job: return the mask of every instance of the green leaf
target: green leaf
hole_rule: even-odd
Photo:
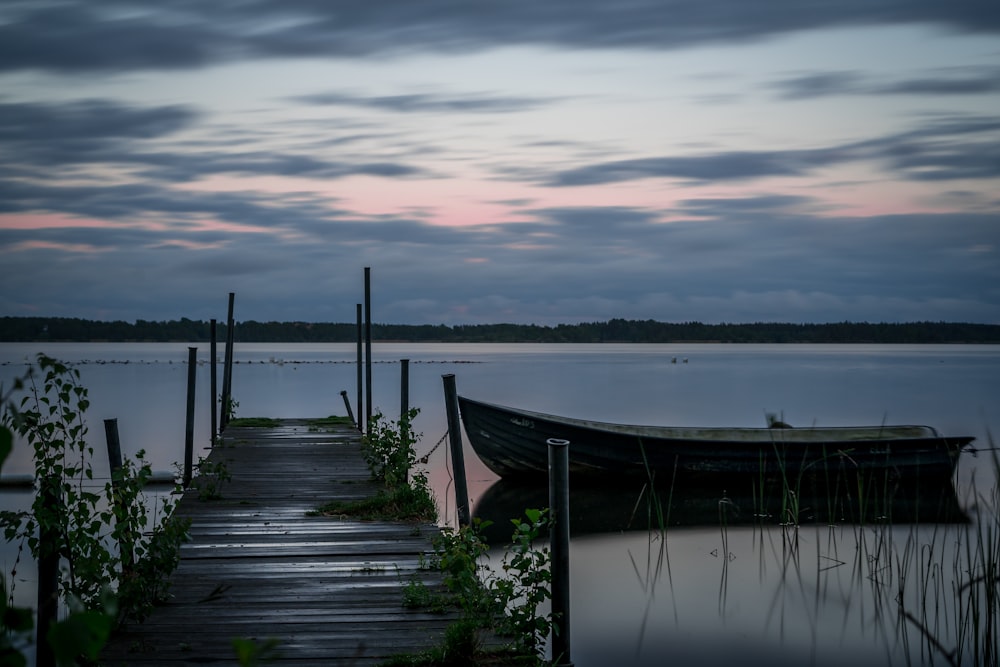
[[[4,600],[3,622],[5,630],[9,632],[23,633],[31,630],[33,626],[33,614],[32,610],[28,608],[6,607],[6,600]]]
[[[0,667],[26,667],[27,663],[26,658],[19,652],[15,650],[9,650],[0,655]]]
[[[113,618],[98,611],[84,611],[73,614],[53,626],[48,632],[47,639],[54,652],[58,665],[75,666],[77,656],[82,655],[91,660],[96,660],[100,651],[108,640],[113,626]]]

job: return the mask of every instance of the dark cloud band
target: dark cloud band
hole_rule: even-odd
[[[0,9],[0,70],[46,69],[66,72],[193,68],[240,58],[349,57],[402,54],[414,51],[456,53],[513,45],[530,45],[577,49],[623,48],[674,49],[706,44],[757,40],[789,32],[836,27],[924,23],[970,32],[1000,32],[1000,5],[993,0],[942,2],[935,0],[846,0],[820,3],[795,0],[714,0],[635,0],[623,6],[603,0],[571,0],[531,1],[381,0],[377,2],[317,2],[313,0],[264,0],[244,3],[167,0],[151,4],[134,2],[95,3],[81,0],[58,3],[24,3]]]

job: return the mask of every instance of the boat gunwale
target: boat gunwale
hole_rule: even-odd
[[[495,404],[475,399],[459,396],[459,401],[475,404],[500,413],[512,413],[528,419],[621,435],[679,441],[768,443],[773,442],[793,443],[800,442],[806,444],[819,443],[884,442],[898,440],[972,440],[966,437],[944,437],[933,427],[924,425],[892,424],[873,426],[814,426],[781,428],[777,427],[705,427],[637,425],[598,421],[557,415]]]

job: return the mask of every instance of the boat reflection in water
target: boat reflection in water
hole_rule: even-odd
[[[884,476],[862,480],[855,477],[832,483],[803,479],[796,490],[779,483],[754,484],[745,477],[704,476],[660,485],[631,480],[614,483],[574,483],[570,490],[570,531],[572,536],[687,526],[731,526],[807,524],[965,523],[969,519],[960,504],[952,481],[936,479],[923,484],[903,483]],[[510,540],[511,519],[523,518],[525,509],[549,507],[548,489],[544,479],[512,480],[501,479],[488,488],[474,505],[473,517],[493,523],[482,532],[490,543],[500,543]]]

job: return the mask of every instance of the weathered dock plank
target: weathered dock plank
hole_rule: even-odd
[[[171,599],[142,624],[132,625],[116,635],[102,653],[102,662],[109,667],[159,665],[238,665],[232,639],[277,640],[274,663],[287,667],[302,665],[375,665],[392,654],[426,649],[440,643],[451,616],[403,608],[402,588],[415,576],[433,588],[442,585],[438,573],[421,568],[421,557],[427,554],[438,528],[431,524],[359,521],[343,517],[307,516],[308,512],[329,499],[361,499],[377,492],[362,456],[357,432],[346,427],[323,432],[311,431],[304,420],[286,420],[277,428],[229,427],[222,442],[206,457],[214,465],[223,465],[232,478],[223,484],[220,499],[203,500],[195,489],[187,490],[176,511],[192,520],[191,541],[182,547],[180,564],[172,577]]]

